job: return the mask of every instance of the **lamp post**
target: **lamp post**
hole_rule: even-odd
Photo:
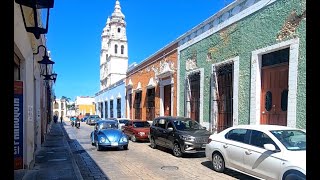
[[[53,8],[54,4],[54,0],[15,0],[16,3],[21,5],[20,6],[24,24],[27,32],[33,33],[37,40],[38,39],[39,39],[41,34],[45,34],[48,32],[49,16],[49,12],[50,8]],[[47,9],[46,21],[46,25],[42,27],[42,24],[41,17],[38,17],[38,14],[37,9]],[[30,18],[31,22],[27,24],[26,19],[26,17],[32,17],[34,18]]]

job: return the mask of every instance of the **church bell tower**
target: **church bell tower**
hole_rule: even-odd
[[[126,72],[128,68],[128,47],[126,33],[126,28],[125,15],[121,12],[120,1],[116,0],[114,11],[111,16],[107,18],[106,26],[104,28],[101,36],[101,40],[100,67],[100,91],[106,88],[120,80],[126,77]]]

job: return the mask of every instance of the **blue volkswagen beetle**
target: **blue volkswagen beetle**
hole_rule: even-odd
[[[129,143],[127,135],[125,135],[122,131],[118,129],[118,124],[116,121],[112,120],[100,120],[95,124],[93,133],[92,131],[90,135],[93,147],[95,145],[98,152],[104,148],[110,147],[114,147],[121,148],[126,150],[128,149],[128,145]]]

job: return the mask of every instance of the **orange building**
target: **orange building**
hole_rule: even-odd
[[[177,66],[177,49],[178,45],[176,41],[175,41],[161,49],[137,65],[127,71],[126,86],[126,109],[127,117],[131,119],[138,119],[151,121],[156,117],[164,115],[169,115],[176,116],[177,114]]]

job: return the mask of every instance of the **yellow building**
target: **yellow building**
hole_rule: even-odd
[[[96,113],[95,108],[94,98],[93,97],[85,96],[77,96],[75,101],[76,115],[79,115],[81,113],[82,115],[91,114],[89,115],[94,115]]]

